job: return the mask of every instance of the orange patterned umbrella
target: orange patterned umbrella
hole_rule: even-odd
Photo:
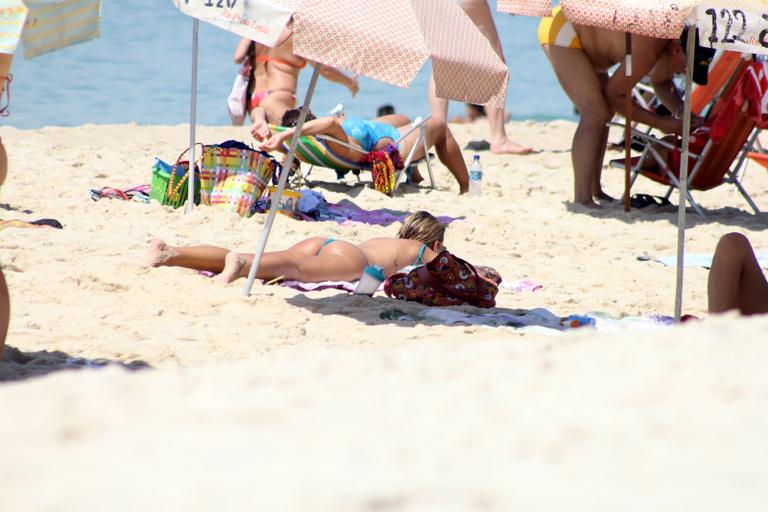
[[[509,71],[486,39],[454,0],[301,0],[295,2],[294,29],[294,52],[303,57],[402,87],[408,86],[427,59],[431,57],[438,96],[465,102],[483,104],[503,108]]]
[[[565,16],[574,23],[623,32],[628,32],[650,37],[671,39],[679,37],[683,29],[685,22],[698,0],[677,0],[673,2],[669,0],[560,0]]]
[[[497,11],[509,14],[531,16],[550,16],[552,9],[552,0],[497,0]]]

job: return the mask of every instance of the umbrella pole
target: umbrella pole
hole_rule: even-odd
[[[190,110],[190,134],[188,184],[188,198],[186,212],[191,212],[194,207],[195,177],[194,171],[195,167],[196,117],[197,93],[198,71],[199,26],[199,20],[193,17],[192,45],[191,93]]]
[[[684,108],[681,163],[680,167],[678,217],[677,271],[676,276],[675,319],[680,322],[682,314],[682,301],[685,241],[687,189],[691,116],[692,75],[693,71],[695,44],[695,33],[698,28],[694,25],[689,28],[686,46],[687,66]]]
[[[243,291],[244,295],[249,296],[260,262],[261,258],[264,252],[269,235],[271,229],[278,210],[280,199],[285,188],[292,164],[295,158],[295,150],[299,140],[301,131],[306,118],[322,64],[318,63],[314,69],[300,113],[294,133],[289,146],[289,150],[280,176],[277,189],[273,195],[270,208],[267,219],[260,238],[259,243],[250,268],[246,284]]]
[[[625,138],[625,181],[624,204],[624,212],[630,212],[630,177],[631,161],[632,129],[631,125],[632,121],[632,110],[633,106],[632,89],[632,85],[628,85],[626,93]],[[625,73],[627,77],[631,77],[633,73],[632,66],[632,35],[628,31],[625,35]]]

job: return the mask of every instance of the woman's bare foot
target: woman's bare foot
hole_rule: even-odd
[[[225,266],[221,273],[215,276],[214,279],[219,282],[224,284],[228,284],[241,277],[241,273],[246,264],[245,259],[241,254],[234,251],[230,251],[225,258]]]
[[[587,200],[589,201],[581,202],[577,201],[576,204],[579,204],[589,209],[599,210],[603,209],[601,205],[591,200]]]
[[[412,171],[409,177],[409,183],[412,184],[416,185],[420,183],[424,180],[423,176],[419,173],[418,167],[414,166],[413,165],[412,170]]]
[[[617,199],[613,198],[614,197],[610,196],[602,191],[593,194],[594,201],[595,200],[600,202],[613,203],[617,202]]]
[[[145,262],[147,266],[154,267],[158,267],[163,265],[171,258],[178,255],[177,251],[170,247],[161,239],[155,238],[150,241],[148,250],[145,256]]]
[[[491,142],[490,151],[495,154],[503,154],[526,155],[532,152],[532,148],[522,146],[506,138],[504,141],[496,142]]]

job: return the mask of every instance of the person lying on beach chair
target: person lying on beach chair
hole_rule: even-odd
[[[311,135],[326,138],[327,146],[340,158],[355,163],[362,164],[368,161],[370,153],[387,150],[388,146],[395,146],[397,155],[411,155],[417,159],[428,157],[425,152],[434,145],[438,157],[453,175],[459,186],[459,193],[464,195],[468,190],[469,180],[467,167],[458,144],[446,124],[430,118],[426,122],[426,128],[423,141],[419,144],[421,134],[419,130],[414,130],[408,125],[402,125],[403,116],[393,115],[389,122],[384,118],[372,121],[351,117],[341,119],[329,116],[318,118],[309,111],[307,121],[302,128],[302,136]],[[293,133],[299,114],[299,109],[286,111],[281,124],[288,129],[271,134],[268,138],[262,137],[260,133],[252,132],[255,138],[261,142],[260,149],[267,151],[284,151]],[[421,177],[414,171],[413,182],[418,183]]]
[[[331,238],[315,237],[304,240],[286,250],[263,253],[256,278],[264,280],[272,280],[280,278],[310,283],[329,281],[353,281],[359,279],[367,265],[380,265],[388,277],[404,267],[421,265],[432,261],[443,248],[445,226],[428,212],[420,211],[407,216],[395,238],[373,238],[357,244]],[[218,273],[217,280],[225,284],[247,276],[254,254],[244,254],[214,246],[173,247],[158,239],[150,241],[146,264],[153,267],[174,266]]]
[[[732,310],[737,310],[743,315],[768,314],[768,282],[761,269],[749,240],[744,235],[737,233],[728,233],[721,238],[716,248],[708,279],[708,309],[710,314],[717,314]]]

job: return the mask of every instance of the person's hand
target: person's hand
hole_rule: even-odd
[[[664,132],[670,134],[681,135],[683,131],[683,124],[681,120],[676,119],[672,117],[665,117],[659,124],[658,128]]]
[[[359,82],[357,78],[353,76],[354,77],[350,77],[347,86],[351,93],[353,98],[354,98],[359,91]]]
[[[705,122],[705,118],[700,116],[694,115],[692,115],[691,122],[691,130],[692,132],[697,129],[703,126]]]
[[[285,132],[276,133],[272,135],[267,139],[260,144],[259,149],[268,152],[278,150],[282,147],[283,142],[286,138],[289,132],[285,131]]]
[[[271,134],[268,123],[264,119],[259,119],[253,122],[251,129],[251,133],[254,138],[255,139],[260,142],[264,141],[269,138],[270,138]]]

